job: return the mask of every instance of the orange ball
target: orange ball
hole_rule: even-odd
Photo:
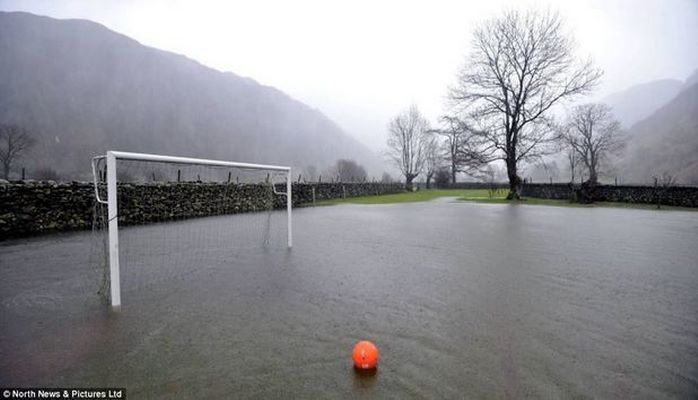
[[[376,368],[378,362],[379,356],[379,352],[376,346],[372,342],[363,340],[357,343],[353,350],[352,357],[355,367],[362,369],[371,369]]]

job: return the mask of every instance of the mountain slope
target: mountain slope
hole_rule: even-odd
[[[687,78],[682,87],[682,91],[696,84],[698,84],[698,69],[697,69]]]
[[[629,183],[652,183],[652,176],[660,176],[665,173],[669,173],[678,179],[679,183],[690,184],[698,184],[698,84],[694,84],[680,92],[676,97],[649,117],[634,125],[629,132],[629,142],[623,159],[620,164],[623,180]]]
[[[291,165],[298,168],[313,165],[320,169],[331,164],[338,158],[353,158],[365,165],[373,175],[384,168],[380,160],[321,113],[291,98],[282,92],[228,72],[224,73],[208,68],[183,56],[147,47],[95,23],[81,20],[60,20],[23,13],[0,13],[0,121],[19,124],[30,130],[37,139],[31,155],[25,162],[29,169],[50,166],[67,177],[87,177],[90,157],[110,149]]]
[[[629,128],[634,124],[649,116],[676,96],[681,89],[683,84],[680,80],[672,79],[664,79],[633,86],[623,91],[610,95],[602,101],[612,107],[615,116],[622,124],[625,128]]]

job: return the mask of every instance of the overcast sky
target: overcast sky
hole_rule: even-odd
[[[434,121],[444,111],[444,96],[468,50],[473,27],[479,22],[504,10],[534,7],[559,11],[578,42],[580,55],[592,57],[605,72],[603,82],[595,96],[599,98],[632,85],[662,78],[685,79],[698,65],[698,0],[665,0],[515,1],[497,0],[475,1],[307,1],[146,1],[0,0],[0,10],[20,10],[60,18],[81,18],[93,20],[150,46],[183,54],[213,68],[250,77],[264,84],[274,86],[313,107],[320,109],[352,135],[376,151],[384,149],[386,125],[391,116],[415,103]]]

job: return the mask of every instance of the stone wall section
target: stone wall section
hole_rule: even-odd
[[[664,187],[638,186],[597,185],[592,188],[585,188],[585,195],[593,201],[638,203],[645,204],[656,204],[685,207],[698,207],[698,187],[678,186]],[[522,192],[523,197],[568,200],[574,201],[579,198],[583,186],[567,184],[524,184]]]
[[[119,220],[121,224],[131,225],[216,215],[252,212],[286,207],[286,196],[274,195],[267,184],[226,184],[193,182],[171,183],[119,184]],[[49,232],[92,229],[95,204],[94,188],[91,182],[72,182],[66,183],[49,181],[43,182],[28,181],[8,182],[0,182],[0,240]],[[293,183],[293,205],[298,206],[313,202],[313,191],[316,201],[368,195],[376,195],[401,192],[404,185],[397,183],[390,184],[373,182],[361,183]],[[286,192],[285,183],[276,187],[277,192]]]

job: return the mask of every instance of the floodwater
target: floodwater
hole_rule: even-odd
[[[342,205],[294,210],[294,248],[287,252],[278,233],[270,240],[254,237],[267,223],[254,216],[225,216],[123,230],[123,307],[120,313],[111,313],[96,294],[98,278],[86,264],[94,252],[95,236],[85,232],[0,243],[0,386],[127,387],[129,398],[647,398],[697,399],[698,395],[698,212],[473,204],[441,199],[433,202],[390,205]],[[351,367],[351,348],[360,338],[375,342],[382,354],[376,375],[358,375]],[[276,212],[271,223],[284,223]]]

